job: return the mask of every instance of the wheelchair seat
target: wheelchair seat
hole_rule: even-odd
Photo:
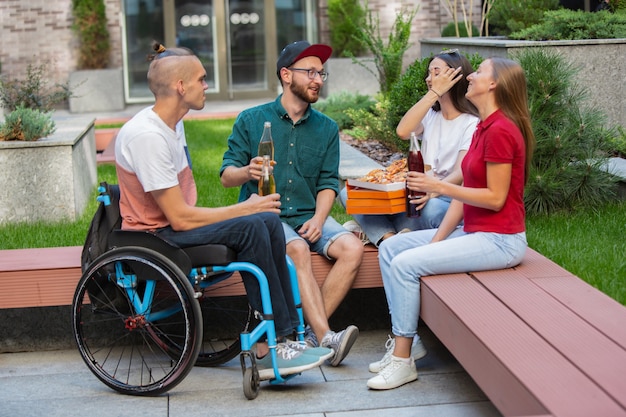
[[[151,232],[143,231],[115,230],[111,234],[109,243],[111,247],[136,246],[151,249],[162,254],[171,260],[180,268],[183,273],[187,275],[193,267],[210,266],[223,266],[228,264],[237,260],[237,253],[231,248],[225,245],[217,244],[208,244],[181,248],[175,244],[166,240]]]

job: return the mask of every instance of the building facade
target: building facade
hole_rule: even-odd
[[[146,83],[147,57],[153,40],[161,41],[167,46],[176,45],[189,47],[198,55],[207,69],[209,89],[207,95],[217,99],[273,97],[279,87],[274,65],[278,54],[285,44],[301,39],[329,43],[329,30],[327,16],[327,0],[105,0],[108,25],[112,45],[109,68],[123,68],[125,103],[151,102],[152,98]],[[2,75],[11,78],[21,78],[29,65],[45,65],[51,82],[65,83],[72,71],[76,70],[78,44],[72,29],[71,0],[0,0],[0,68]],[[369,0],[369,8],[379,15],[382,38],[386,39],[399,9],[404,6],[418,7],[411,36],[411,47],[404,57],[408,64],[419,57],[419,38],[439,36],[442,28],[453,19],[442,6],[441,0],[407,0],[401,1]],[[474,9],[474,21],[480,20],[480,1]]]

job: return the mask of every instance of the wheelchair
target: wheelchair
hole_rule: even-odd
[[[261,383],[251,347],[263,337],[267,339],[274,368],[274,378],[270,380],[271,385],[282,383],[296,375],[281,376],[276,365],[276,339],[268,283],[263,271],[254,264],[237,261],[235,252],[227,246],[211,244],[182,249],[148,232],[113,230],[108,237],[108,250],[85,267],[74,294],[72,305],[72,329],[81,357],[92,373],[107,386],[123,394],[136,395],[158,395],[172,389],[184,379],[194,366],[216,366],[229,361],[239,355],[243,376],[243,390],[246,398],[255,399]],[[233,273],[237,271],[250,272],[257,280],[261,290],[263,312],[254,312],[244,297],[227,296],[229,287],[243,284]],[[99,203],[113,209],[106,216],[119,216],[119,188],[103,184],[99,188]],[[295,334],[301,342],[304,338],[304,325],[296,272],[292,261],[286,257],[300,322]]]

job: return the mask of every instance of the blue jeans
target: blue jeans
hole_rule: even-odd
[[[514,234],[503,234],[480,232],[466,233],[459,227],[445,240],[434,243],[430,243],[437,229],[423,230],[397,235],[383,241],[379,249],[379,262],[386,296],[392,320],[392,331],[395,336],[412,337],[416,336],[420,307],[420,277],[430,275],[500,269],[512,267],[520,263],[524,256],[527,245],[525,232]]]
[[[295,306],[289,273],[286,262],[286,248],[284,235],[280,219],[277,215],[268,213],[261,213],[247,216],[219,222],[187,231],[174,231],[170,226],[157,231],[160,236],[182,247],[186,247],[207,244],[220,244],[228,246],[237,252],[237,261],[248,262],[257,265],[265,274],[268,281],[274,317],[275,328],[277,336],[286,336],[292,334],[294,330],[300,323],[299,317]],[[259,312],[263,311],[258,281],[252,274],[242,271],[241,273],[251,307]]]
[[[298,239],[306,241],[309,246],[310,250],[324,256],[328,259],[332,259],[328,255],[328,249],[330,246],[339,236],[351,233],[340,225],[334,218],[328,216],[322,228],[322,237],[314,243],[312,243],[300,236],[297,231],[287,224],[283,222],[283,228],[287,245],[291,241]]]
[[[407,217],[405,212],[401,213],[384,215],[368,214],[369,215],[356,214],[352,215],[355,221],[359,224],[371,243],[378,246],[383,236],[389,232],[398,232],[403,229],[418,230],[438,228],[450,204],[450,198],[445,196],[441,196],[429,200],[421,211],[421,216],[416,218]],[[347,196],[347,188],[344,187],[340,193],[340,200],[344,207],[346,206]]]

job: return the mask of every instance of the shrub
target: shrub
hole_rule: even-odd
[[[603,39],[626,38],[626,13],[611,13],[607,11],[602,11],[594,13],[588,13],[581,11],[576,11],[565,9],[545,12],[543,19],[540,23],[511,34],[510,38],[514,39],[535,40],[561,40],[584,39]]]
[[[555,10],[560,7],[559,0],[499,0],[493,2],[493,5],[488,15],[490,30],[490,34],[496,35],[507,36],[512,33],[541,22],[545,11],[550,10]]]
[[[346,113],[354,120],[355,124],[353,128],[346,131],[349,134],[357,139],[375,139],[385,144],[394,150],[398,150],[400,141],[395,134],[395,127],[392,128],[388,122],[389,107],[389,100],[382,94],[377,97],[378,100],[371,112],[365,109],[346,109]]]
[[[403,57],[410,45],[409,40],[412,22],[419,8],[412,9],[404,6],[396,15],[396,18],[390,32],[387,42],[382,39],[380,35],[380,23],[378,14],[375,17],[372,11],[368,10],[365,24],[358,28],[356,37],[372,55],[378,74],[374,74],[379,81],[381,93],[386,94],[401,75],[403,62]],[[369,71],[372,72],[367,66],[355,59],[354,55],[346,54],[352,57],[354,62],[362,66]]]
[[[26,70],[26,77],[22,80],[15,79],[11,80],[6,80],[0,77],[0,105],[9,111],[13,111],[19,107],[41,110],[45,113],[53,110],[54,105],[68,99],[71,95],[69,84],[57,84],[53,87],[48,87],[48,82],[44,79],[44,74],[47,64],[36,66],[29,64]]]
[[[599,112],[585,106],[586,92],[577,86],[573,78],[577,71],[564,57],[556,52],[539,48],[529,48],[518,53],[515,57],[523,67],[527,76],[530,115],[537,144],[533,158],[530,176],[526,187],[525,200],[527,210],[531,213],[542,214],[564,209],[571,209],[579,206],[594,207],[616,198],[617,180],[604,169],[608,155],[605,151],[609,138],[615,135],[614,131],[604,128],[605,116]]]
[[[441,37],[455,37],[457,36],[455,28],[454,22],[450,22],[444,28],[441,33]],[[465,24],[457,24],[458,29],[459,37],[468,37],[468,33]],[[480,36],[479,29],[474,25],[472,25],[472,36]]]
[[[55,124],[51,119],[50,115],[35,109],[28,108],[20,106],[6,116],[4,124],[0,124],[0,140],[7,141],[11,140],[34,141],[52,134],[55,130]]]
[[[74,20],[72,28],[78,36],[80,44],[78,63],[78,67],[82,69],[101,69],[107,67],[109,60],[109,55],[111,47],[110,42],[110,38],[107,26],[106,12],[104,0],[73,0],[72,5],[72,9]]]
[[[369,96],[359,94],[355,94],[347,92],[331,95],[327,99],[321,100],[313,105],[316,109],[328,116],[337,122],[339,129],[348,129],[354,127],[354,120],[346,113],[346,109],[359,110],[361,109],[367,112],[372,112],[376,103],[374,99]]]
[[[606,151],[612,156],[626,158],[626,130],[621,126],[617,126],[616,130],[615,135],[609,137],[606,144]]]
[[[336,56],[360,56],[365,49],[363,44],[359,41],[357,36],[358,28],[364,26],[366,10],[360,4],[360,0],[328,0],[328,19],[330,35],[330,43]]]

